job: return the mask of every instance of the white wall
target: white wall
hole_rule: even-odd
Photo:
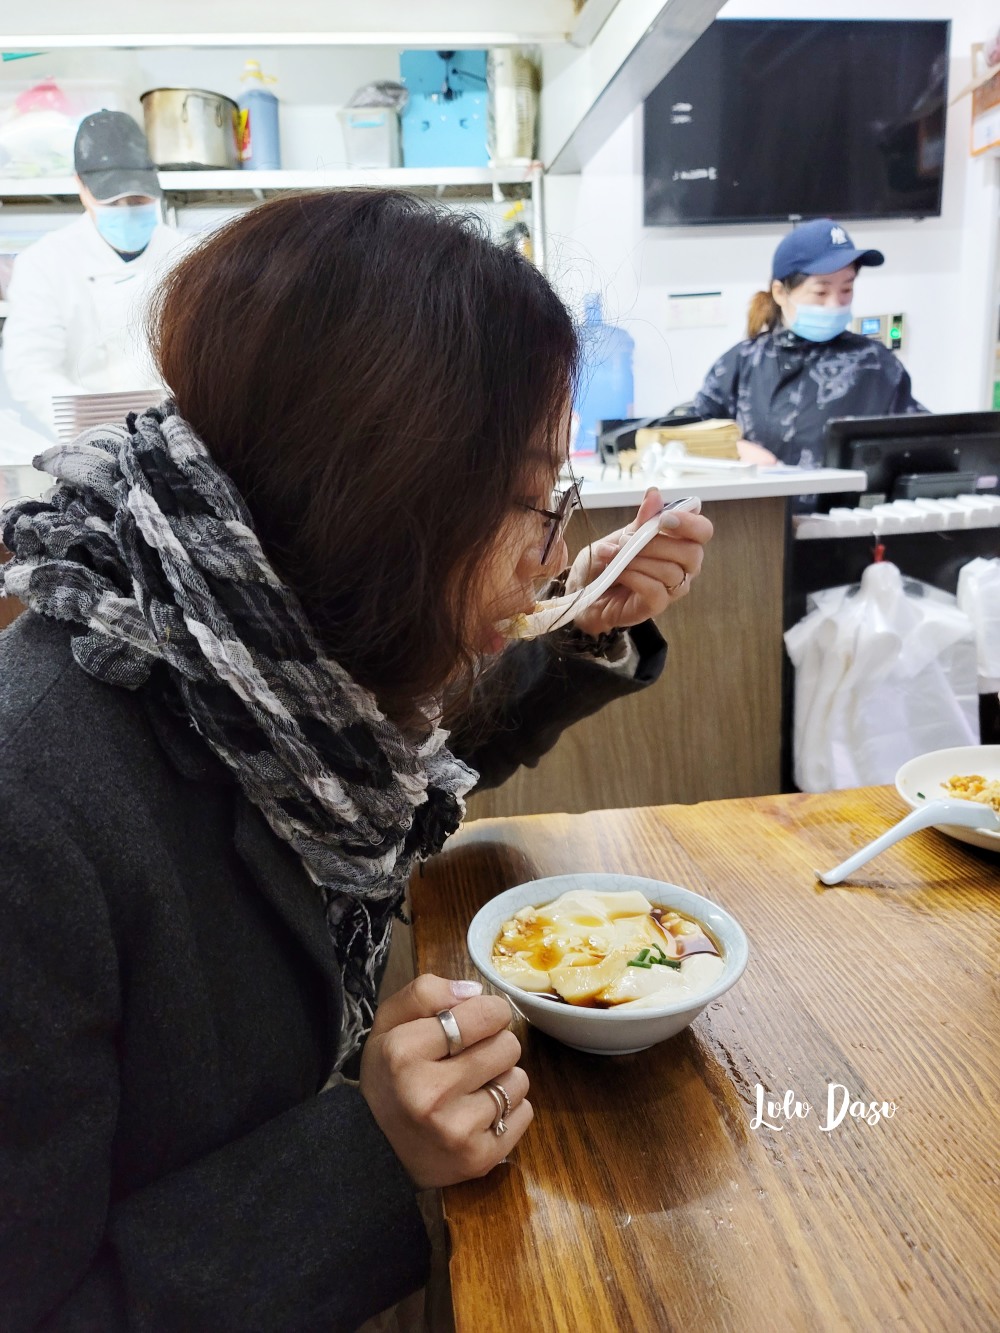
[[[567,299],[578,309],[585,291],[604,291],[608,316],[625,326],[635,339],[636,413],[653,414],[691,397],[717,355],[744,336],[745,309],[752,293],[767,283],[772,252],[787,228],[778,225],[684,228],[644,228],[642,221],[642,116],[636,110],[577,177],[550,177],[546,184],[549,272]],[[933,411],[967,410],[990,405],[997,318],[996,283],[997,222],[1000,194],[996,160],[972,162],[968,155],[969,99],[949,109],[942,217],[920,221],[853,222],[847,225],[857,243],[885,250],[884,268],[863,271],[858,284],[855,313],[905,313],[906,343],[902,358],[911,373],[916,394]],[[949,85],[952,96],[968,82],[970,44],[984,37],[994,5],[982,0],[729,0],[720,17],[833,18],[943,18],[953,20]],[[722,289],[722,325],[677,330],[667,327],[668,294]]]

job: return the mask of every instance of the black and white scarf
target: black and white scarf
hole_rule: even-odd
[[[132,690],[145,684],[156,661],[165,663],[189,719],[278,835],[292,846],[321,893],[344,984],[344,1005],[336,1069],[357,1049],[372,1023],[377,979],[413,863],[436,853],[464,817],[464,797],[478,777],[444,748],[447,733],[430,720],[422,744],[408,739],[379,709],[373,697],[319,647],[297,599],[278,579],[259,543],[243,500],[174,406],[169,403],[128,419],[128,427],[102,426],[41,454],[34,464],[60,482],[44,500],[20,501],[6,512],[2,540],[14,557],[0,575],[4,590],[44,615],[84,626],[72,642],[73,658],[93,678]]]

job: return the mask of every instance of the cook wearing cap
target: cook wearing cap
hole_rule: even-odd
[[[760,463],[823,465],[823,435],[828,419],[847,416],[883,416],[927,411],[912,395],[909,376],[897,356],[881,343],[849,331],[855,282],[860,269],[884,264],[881,251],[857,246],[842,224],[826,217],[801,224],[782,240],[774,253],[769,290],[757,292],[750,303],[747,338],[728,351],[714,364],[694,401],[694,411],[703,418],[730,418],[739,423],[741,457]]]
[[[155,167],[150,157],[144,133],[131,117],[123,113],[105,110],[85,118],[80,124],[75,142],[74,159],[81,201],[104,240],[126,259],[132,259],[145,250],[160,219],[160,200],[162,196]]]
[[[180,253],[181,237],[161,221],[162,192],[143,132],[131,115],[104,109],[83,119],[77,132],[74,154],[78,188],[85,215],[30,245],[15,261],[8,297],[9,311],[3,332],[3,368],[10,394],[28,415],[28,422],[53,430],[55,417],[53,400],[63,395],[151,390],[159,387],[143,328],[146,305],[153,288]]]

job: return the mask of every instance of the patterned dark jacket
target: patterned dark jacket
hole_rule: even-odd
[[[703,418],[730,418],[737,422],[744,438],[768,448],[782,463],[823,466],[823,431],[828,420],[848,416],[884,416],[928,411],[912,396],[909,376],[898,358],[882,344],[848,331],[828,343],[813,343],[784,328],[740,343],[725,353],[713,366],[694,401],[695,411]]]
[[[26,613],[0,639],[0,1329],[273,1333],[350,1330],[425,1282],[429,1247],[411,1181],[352,1083],[324,1090],[340,1023],[341,986],[319,894],[288,845],[279,840],[194,730],[157,704],[153,682],[134,692],[98,683],[74,664],[68,626]],[[495,718],[496,738],[452,745],[491,785],[540,758],[568,724],[657,678],[666,646],[649,623],[631,632],[641,659],[634,679],[587,658],[558,659],[544,641],[518,646],[507,655],[508,705]]]

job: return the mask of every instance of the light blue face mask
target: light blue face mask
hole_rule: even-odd
[[[95,214],[95,224],[100,235],[113,248],[121,253],[134,254],[143,251],[147,246],[160,219],[160,207],[156,201],[137,205],[102,205],[97,207]]]
[[[852,309],[850,305],[837,307],[806,305],[797,306],[795,321],[790,326],[792,332],[805,339],[817,343],[830,341],[846,330],[852,319]]]

